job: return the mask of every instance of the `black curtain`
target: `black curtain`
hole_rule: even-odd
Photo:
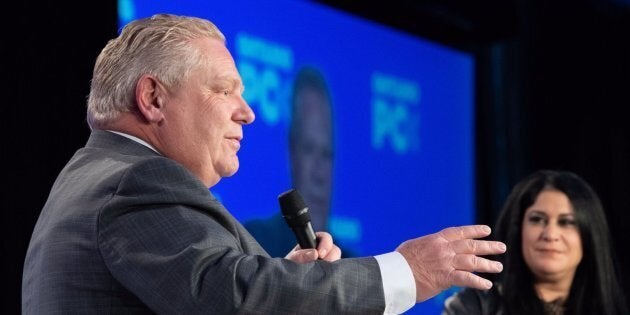
[[[625,111],[630,102],[630,6],[601,1],[529,1],[519,0],[514,2],[517,13],[518,28],[512,35],[477,46],[478,84],[477,108],[478,118],[478,191],[479,223],[493,224],[504,200],[512,186],[524,176],[538,169],[547,168],[570,170],[580,175],[593,185],[604,204],[626,296],[630,296],[630,258],[627,252],[630,202],[630,128]]]
[[[2,19],[3,29],[0,59],[3,79],[1,84],[0,131],[2,138],[0,153],[4,167],[0,189],[1,211],[0,263],[3,291],[0,302],[2,314],[21,314],[21,287],[22,265],[32,230],[57,174],[75,151],[84,144],[90,131],[85,120],[85,110],[92,70],[96,57],[109,38],[115,36],[117,29],[116,3],[107,1],[67,2],[62,1],[41,3],[30,1],[12,3],[13,9],[5,11]]]

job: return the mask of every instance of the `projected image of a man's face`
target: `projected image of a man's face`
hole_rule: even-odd
[[[332,181],[332,162],[333,154],[331,114],[330,103],[325,92],[308,86],[298,90],[294,98],[295,106],[293,126],[294,130],[291,148],[291,155],[293,183],[300,192],[309,207],[313,226],[317,230],[325,230],[329,211]]]

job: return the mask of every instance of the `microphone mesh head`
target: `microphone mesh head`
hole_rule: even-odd
[[[294,189],[291,189],[287,191],[280,194],[278,198],[283,216],[287,217],[292,217],[296,215],[300,211],[306,208],[305,203],[298,191]]]

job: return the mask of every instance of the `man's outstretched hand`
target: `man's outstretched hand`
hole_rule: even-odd
[[[494,273],[502,272],[503,267],[501,263],[480,257],[480,255],[492,255],[501,254],[506,251],[506,245],[500,242],[493,241],[475,240],[488,236],[491,232],[490,227],[483,225],[470,225],[472,226],[449,227],[436,233],[403,242],[396,250],[402,254],[409,264],[412,270],[416,285],[416,301],[420,302],[429,299],[444,290],[452,286],[470,287],[484,290],[492,288],[492,282],[479,276],[473,272]]]

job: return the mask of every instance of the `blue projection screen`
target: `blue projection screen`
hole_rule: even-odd
[[[334,134],[329,229],[336,241],[351,249],[354,255],[372,255],[392,251],[404,240],[435,232],[445,227],[475,223],[474,90],[474,60],[471,54],[454,49],[314,3],[301,1],[255,1],[235,0],[218,4],[205,1],[122,1],[118,2],[121,26],[133,19],[159,13],[183,14],[207,18],[218,26],[224,34],[245,85],[245,98],[256,114],[255,123],[244,127],[244,138],[239,152],[240,168],[236,175],[223,179],[211,190],[241,222],[274,216],[279,210],[277,195],[292,187],[288,140],[292,86],[299,69],[306,67],[317,69],[325,79],[331,99]],[[449,291],[414,307],[409,314],[438,314]]]

